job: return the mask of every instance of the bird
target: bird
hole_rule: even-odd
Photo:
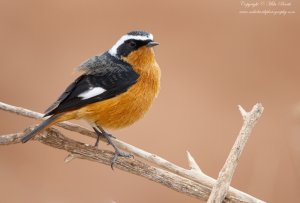
[[[138,30],[129,32],[121,37],[109,50],[99,55],[93,56],[78,66],[76,70],[84,72],[69,85],[57,100],[46,110],[44,116],[48,118],[41,123],[30,132],[24,135],[21,140],[24,143],[31,139],[36,134],[60,122],[75,119],[82,119],[87,121],[96,133],[97,137],[94,147],[98,147],[99,139],[102,135],[110,145],[114,148],[114,155],[111,161],[111,167],[113,167],[119,157],[133,157],[133,155],[119,149],[115,144],[112,138],[116,138],[108,133],[105,129],[119,129],[127,127],[131,125],[143,117],[150,108],[154,100],[159,93],[161,72],[160,68],[156,60],[153,46],[160,45],[153,38],[152,34],[148,32]]]

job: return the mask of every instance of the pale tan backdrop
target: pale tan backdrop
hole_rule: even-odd
[[[143,120],[127,129],[113,132],[120,139],[161,156],[182,166],[187,166],[186,150],[190,151],[207,174],[216,177],[224,162],[242,124],[242,120],[237,108],[238,103],[249,110],[258,100],[264,105],[265,111],[251,137],[241,158],[232,184],[239,189],[270,202],[300,202],[300,84],[299,49],[300,23],[299,14],[280,16],[252,14],[238,14],[242,8],[239,1],[142,1],[88,1],[60,0],[44,1],[0,0],[0,100],[9,103],[42,112],[55,100],[64,89],[78,75],[73,68],[89,57],[109,49],[122,34],[135,29],[142,29],[153,33],[157,41],[162,44],[156,48],[157,59],[162,69],[162,88],[160,94],[153,107]],[[139,177],[117,170],[113,171],[107,166],[80,160],[76,160],[67,165],[63,162],[66,152],[55,150],[34,141],[29,144],[0,147],[0,203],[18,203],[22,202],[39,203],[106,203],[113,200],[119,203],[146,202],[186,202],[193,203],[198,201]],[[37,123],[37,121],[16,116],[0,111],[0,134],[16,132]],[[70,135],[75,139],[91,143],[95,141],[76,135]],[[299,11],[296,0],[288,9]]]

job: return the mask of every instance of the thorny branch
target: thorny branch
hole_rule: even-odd
[[[114,140],[118,147],[134,154],[134,155],[158,166],[158,167],[151,166],[136,159],[127,159],[121,158],[117,161],[116,168],[141,176],[164,185],[174,190],[206,201],[210,195],[211,189],[215,184],[216,180],[204,174],[188,151],[188,160],[191,169],[186,169],[176,165],[160,157],[128,144],[116,139]],[[112,152],[105,150],[100,150],[92,146],[75,141],[66,137],[57,130],[52,128],[51,128],[37,135],[35,140],[50,146],[67,151],[71,154],[66,157],[65,162],[68,162],[76,158],[84,159],[98,162],[104,164],[109,165],[112,157]],[[228,192],[223,202],[236,202],[263,203],[264,201],[258,199],[229,186]],[[38,119],[43,119],[42,114],[19,107],[17,107],[0,102],[0,109],[23,116]],[[63,122],[56,125],[69,130],[91,137],[96,137],[96,135],[91,131],[81,126],[67,122]],[[6,145],[19,143],[23,133],[17,133],[13,134],[0,136],[0,145]],[[249,114],[252,114],[257,119],[262,115],[251,111]],[[263,107],[259,104],[254,105],[261,110],[262,113]]]

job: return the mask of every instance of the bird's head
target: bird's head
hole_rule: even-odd
[[[153,40],[153,35],[150,33],[142,31],[132,31],[122,36],[116,43],[109,51],[109,54],[130,64],[134,66],[145,65],[144,63],[149,63],[155,60],[154,57],[154,52],[152,47],[153,47],[159,44]]]

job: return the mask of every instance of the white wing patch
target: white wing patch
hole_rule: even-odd
[[[104,88],[100,87],[91,87],[89,90],[85,91],[78,95],[78,97],[81,97],[83,101],[84,100],[88,99],[90,98],[101,94],[106,91]]]

